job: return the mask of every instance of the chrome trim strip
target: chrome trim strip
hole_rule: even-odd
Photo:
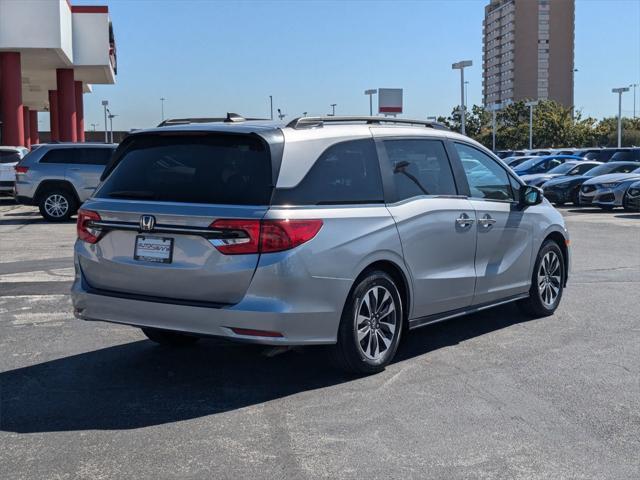
[[[173,233],[184,234],[203,235],[209,237],[216,236],[220,236],[224,238],[246,238],[237,234],[244,233],[240,230],[229,230],[209,229],[197,227],[186,227],[157,225],[157,223],[153,230],[145,233],[151,234],[156,233]],[[139,224],[135,223],[123,222],[95,221],[87,222],[87,227],[93,227],[108,230],[121,230],[141,232]],[[235,234],[230,233],[235,231]]]

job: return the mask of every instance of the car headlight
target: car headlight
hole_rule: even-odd
[[[600,187],[605,188],[614,188],[620,184],[618,183],[604,183],[600,185],[602,186]]]

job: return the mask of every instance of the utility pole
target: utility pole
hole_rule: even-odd
[[[536,101],[531,101],[524,104],[529,107],[529,150],[533,149],[533,144],[532,140],[533,136],[533,107],[535,107],[540,102]]]
[[[329,105],[332,107],[332,112],[331,116],[335,116],[335,107],[338,105],[334,103]]]
[[[629,87],[621,87],[619,88],[613,88],[611,93],[617,93],[619,98],[618,99],[618,122],[617,143],[617,147],[621,149],[622,139],[622,126],[621,109],[621,105],[622,93],[629,91]]]
[[[271,95],[269,96],[270,102],[270,119],[273,120],[273,96]]]
[[[164,112],[164,101],[167,100],[163,97],[160,98],[161,104],[161,121],[164,121],[165,117]]]
[[[377,94],[377,89],[368,89],[364,91],[364,94],[369,96],[369,102],[370,112],[370,116],[373,116],[373,108],[372,97]]]
[[[635,120],[636,116],[636,89],[639,85],[636,83],[630,85],[633,89],[633,117]]]
[[[464,88],[465,81],[464,78],[464,68],[472,66],[472,60],[464,60],[459,62],[452,64],[452,69],[459,69],[461,74],[460,78],[461,98],[460,114],[461,116],[461,134],[466,135],[465,121],[466,111]]]
[[[108,143],[108,138],[107,119],[108,101],[104,99],[101,103],[103,107],[104,111],[104,125],[105,143]]]

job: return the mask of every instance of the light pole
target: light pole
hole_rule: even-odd
[[[271,95],[269,96],[270,102],[270,119],[273,120],[273,96]]]
[[[161,104],[161,121],[164,121],[165,117],[164,112],[164,101],[167,100],[163,97],[160,98]]]
[[[529,150],[533,149],[533,145],[532,141],[533,135],[533,107],[535,107],[540,102],[536,101],[531,101],[524,104],[529,107]]]
[[[92,131],[95,132],[96,130],[96,126],[98,126],[94,123],[91,123]]]
[[[465,104],[464,85],[465,84],[464,77],[464,68],[472,66],[472,60],[464,60],[459,62],[452,64],[452,69],[459,69],[461,75],[460,77],[461,81],[460,85],[461,89],[461,105],[460,109],[461,119],[461,133],[464,135],[466,131],[465,128],[465,113],[466,108]]]
[[[373,106],[372,99],[373,95],[377,94],[377,89],[368,89],[364,91],[364,94],[369,96],[370,116],[373,116]]]
[[[102,104],[104,111],[104,123],[105,143],[108,143],[107,116],[108,104],[109,104],[107,100],[102,100],[101,104]]]
[[[335,116],[335,107],[338,105],[334,103],[335,104],[330,104],[330,105],[332,108],[332,112],[331,116]]]
[[[628,86],[633,88],[633,117],[635,120],[636,116],[636,89],[639,85],[636,83],[635,83]]]
[[[110,143],[113,143],[113,138],[114,140],[113,133],[113,118],[117,116],[118,115],[112,114],[109,110],[108,116],[110,124]]]
[[[618,101],[618,132],[617,137],[618,139],[617,144],[618,148],[621,148],[622,138],[622,130],[621,107],[621,103],[622,93],[629,91],[629,87],[621,87],[619,88],[613,88],[611,93],[617,93],[619,98]]]
[[[467,104],[468,106],[468,86],[469,82],[468,80],[464,82],[465,88],[465,108]]]
[[[280,108],[277,109],[279,119],[282,121],[285,118],[286,114],[282,113],[282,112]]]

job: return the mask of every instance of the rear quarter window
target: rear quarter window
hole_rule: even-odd
[[[273,203],[279,205],[314,205],[383,203],[384,199],[378,159],[373,139],[363,139],[343,142],[329,147],[316,161],[304,178],[296,187],[284,189],[277,189],[274,195]]]
[[[20,159],[20,155],[18,152],[10,151],[4,151],[0,150],[0,164],[5,163],[11,163],[18,162]]]
[[[257,205],[268,205],[273,185],[268,145],[256,135],[211,134],[207,135],[147,135],[132,139],[128,145],[119,156],[119,160],[95,196],[101,198],[138,199],[173,202],[216,204]]]
[[[49,164],[71,164],[75,163],[75,153],[73,148],[56,148],[50,150],[44,154],[38,163]]]

